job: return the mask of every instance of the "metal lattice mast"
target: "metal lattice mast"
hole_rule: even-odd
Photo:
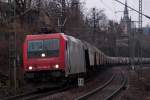
[[[16,64],[16,54],[17,56],[16,51],[16,24],[14,19],[13,29],[14,27],[14,32],[12,33],[10,33],[9,38],[9,72],[10,84],[10,88],[13,89],[15,90],[13,92],[17,93],[16,92],[17,84],[16,71],[17,71]],[[14,9],[13,13],[14,11],[13,15],[15,18],[16,14],[16,2],[14,2],[14,7],[13,11]]]
[[[138,76],[138,80],[139,80],[141,76],[142,78],[142,0],[139,0],[139,23],[138,28],[139,26],[138,34],[138,38],[139,44],[138,53],[139,63]]]
[[[142,0],[139,0],[139,30],[141,33],[142,29]]]
[[[139,0],[139,38],[138,36],[139,42],[139,55],[140,63],[142,66],[142,38],[141,40],[142,36],[142,0]]]

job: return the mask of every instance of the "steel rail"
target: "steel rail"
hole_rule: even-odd
[[[33,100],[38,98],[42,98],[42,97],[54,94],[60,92],[64,91],[70,88],[70,86],[64,87],[60,86],[60,87],[49,88],[48,90],[44,91],[40,92],[42,91],[36,90],[36,89],[30,92],[24,93],[19,95],[13,96],[6,98],[2,99],[5,100],[23,100],[21,99],[26,100]]]
[[[110,95],[103,100],[110,100],[116,95],[124,88],[125,88],[126,82],[127,84],[127,78],[122,74],[124,73],[121,73],[123,78],[123,81],[120,87]]]
[[[12,96],[5,98],[2,99],[4,100],[13,100],[23,97],[34,94],[36,91],[34,90],[29,92],[28,92],[17,95]]]
[[[112,82],[115,77],[115,75],[114,75],[106,82],[104,82],[106,83],[101,86],[95,89],[94,90],[87,93],[86,94],[76,98],[73,100],[84,100],[94,94],[106,87]]]
[[[28,97],[22,100],[34,100],[46,97],[47,96],[48,96],[58,93],[65,91],[71,88],[72,87],[67,86],[69,87],[66,87],[54,90],[49,92],[37,94],[33,96],[29,97]]]

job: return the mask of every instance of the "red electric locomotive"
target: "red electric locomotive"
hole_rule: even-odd
[[[26,79],[36,79],[40,80],[44,79],[48,80],[52,78],[61,77],[67,77],[75,74],[84,73],[86,72],[85,60],[84,57],[85,57],[84,52],[84,47],[83,43],[79,40],[74,38],[75,37],[68,36],[60,33],[57,33],[53,34],[47,34],[31,35],[27,35],[25,41],[24,40],[23,52],[24,74]]]

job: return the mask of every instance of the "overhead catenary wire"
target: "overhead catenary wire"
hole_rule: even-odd
[[[139,12],[139,11],[127,5],[128,8],[136,12],[141,14],[147,18],[150,19],[150,16],[147,15]],[[125,5],[125,4],[118,0],[114,0],[117,2],[123,5]]]
[[[103,2],[105,1],[101,0],[100,0],[102,4],[106,7],[111,11],[114,12],[113,14],[116,19],[116,17],[115,10],[111,8],[110,7],[110,6]]]

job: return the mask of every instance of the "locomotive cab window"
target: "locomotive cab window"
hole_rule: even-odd
[[[37,40],[39,41],[29,41],[28,44],[28,51],[40,51],[43,49],[42,45],[43,47],[42,43],[43,45],[42,41],[43,42],[42,40]]]
[[[28,41],[28,58],[32,58],[39,57],[37,58],[41,57],[55,57],[59,56],[59,48],[60,46],[59,39],[50,39],[48,40],[36,40]],[[44,53],[44,56],[43,55]]]

